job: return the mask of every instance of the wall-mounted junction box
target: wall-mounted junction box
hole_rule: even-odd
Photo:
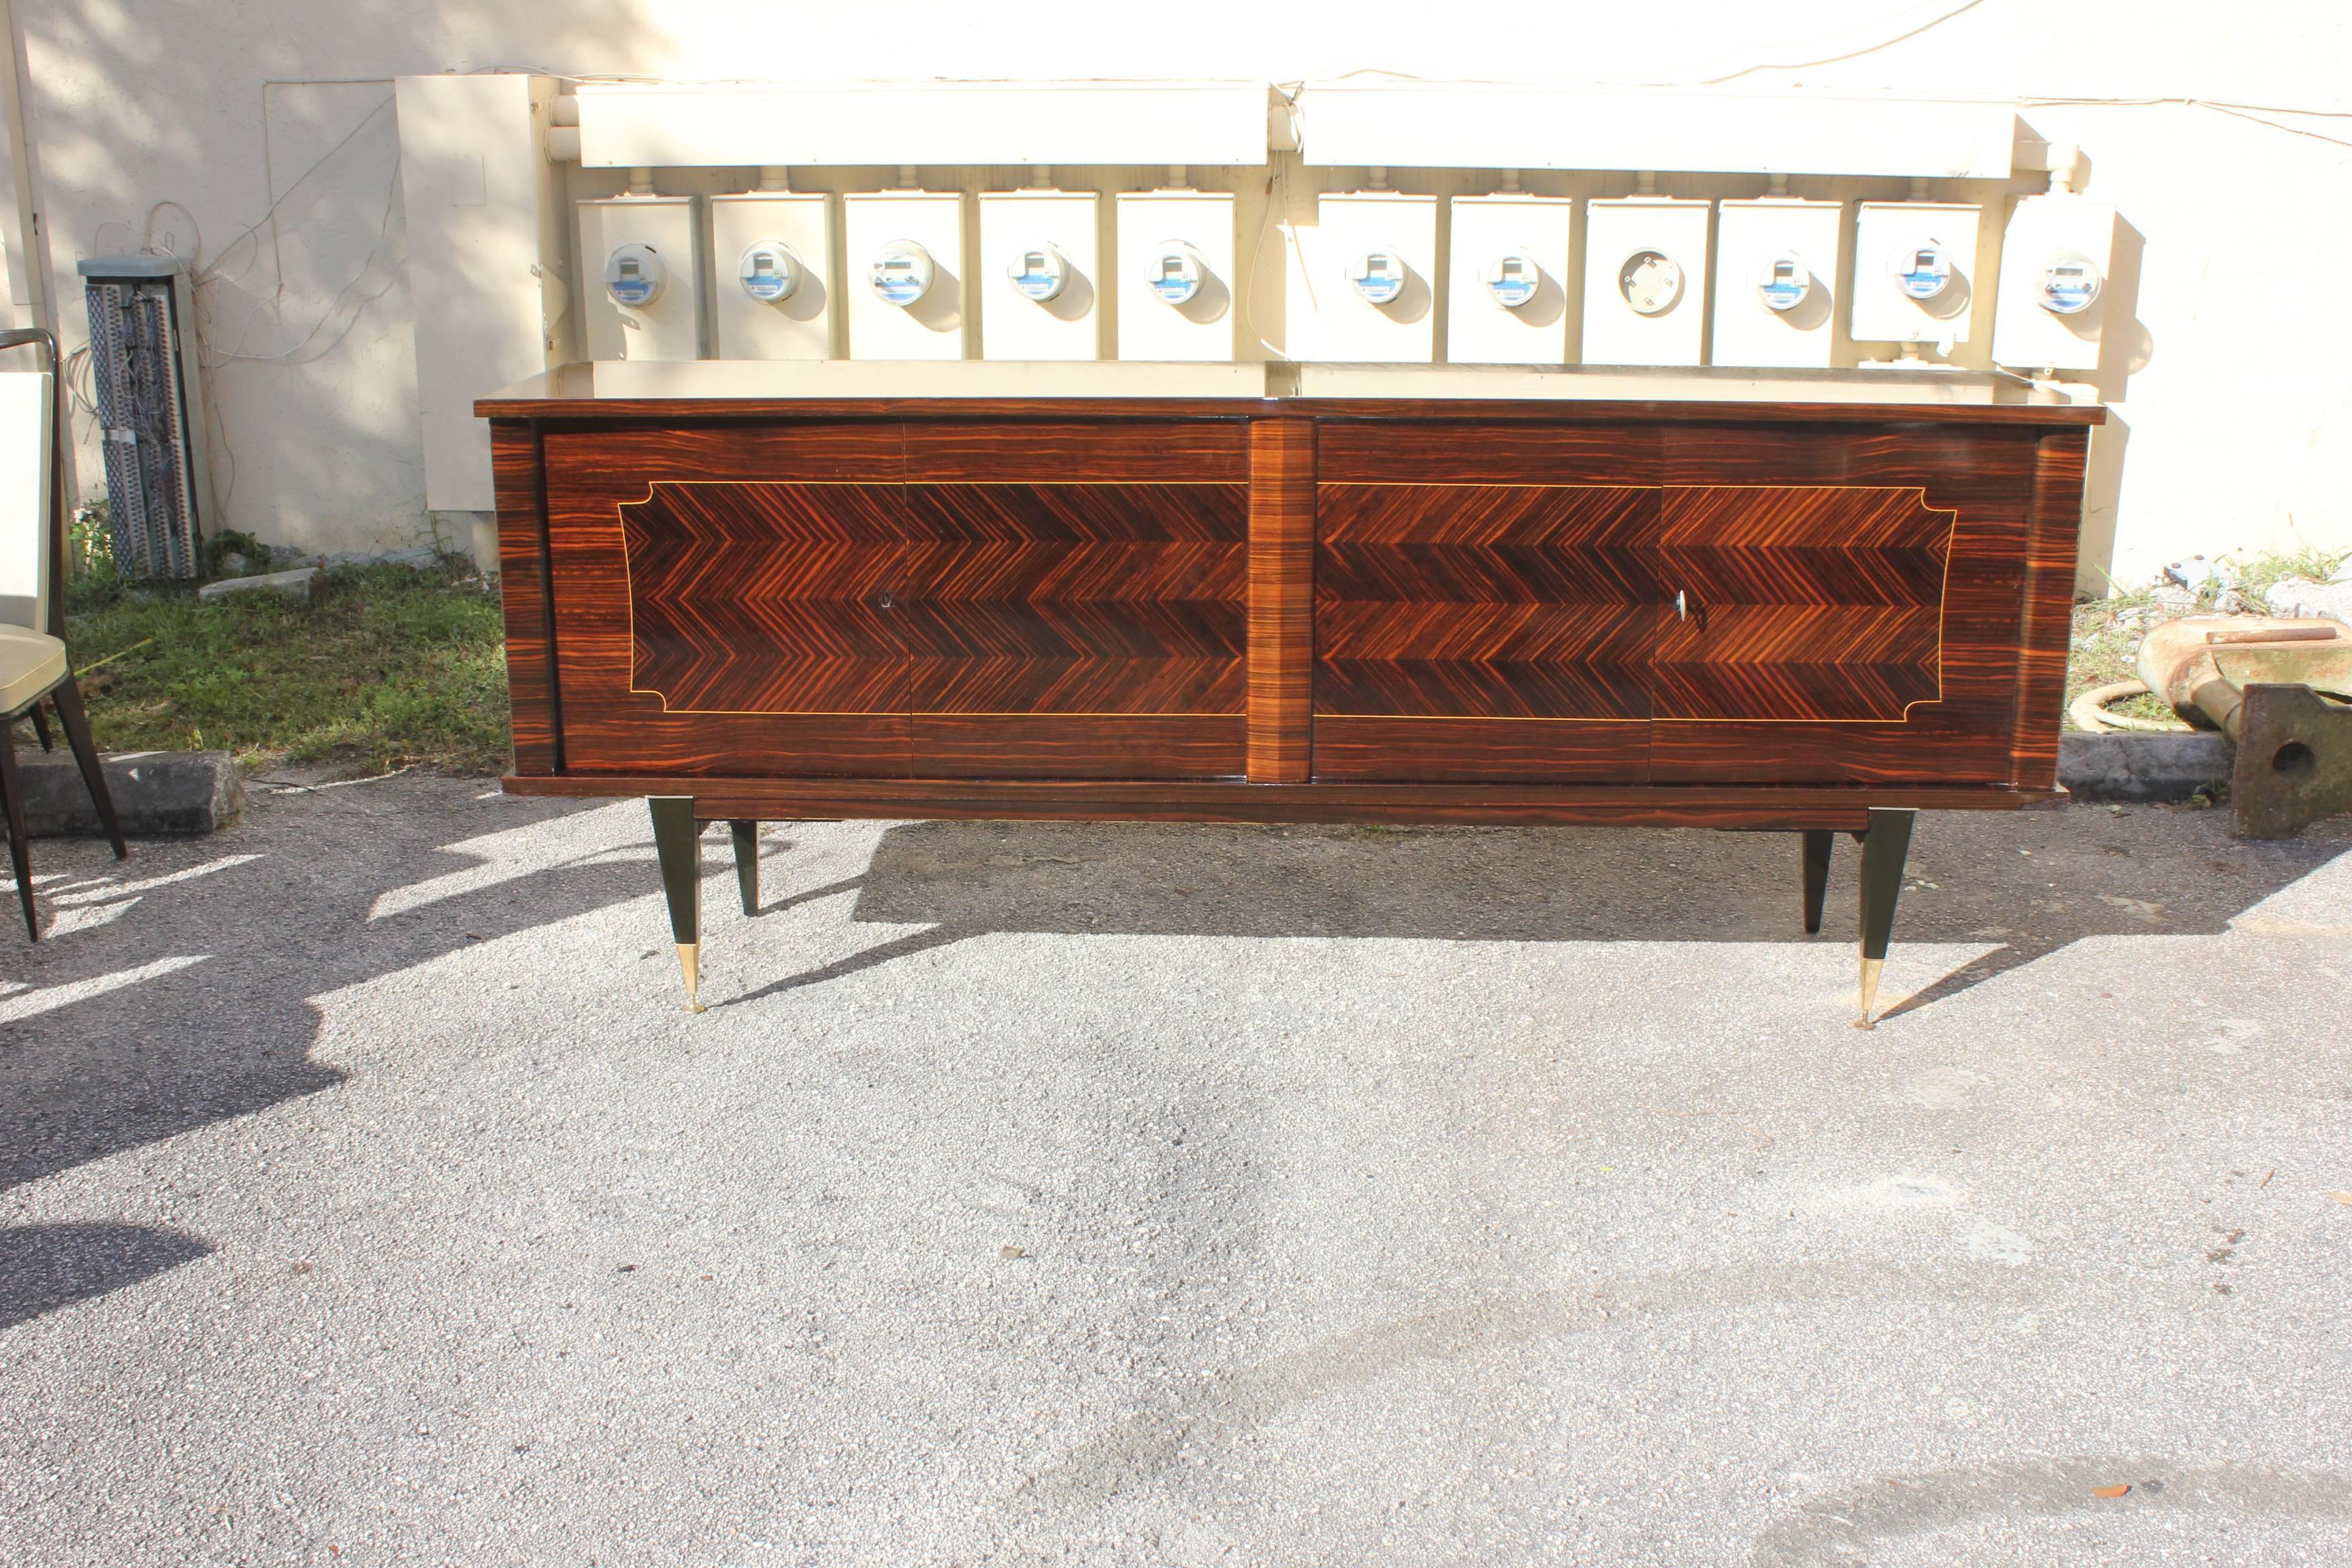
[[[710,198],[713,321],[716,358],[751,360],[821,360],[833,357],[832,318],[836,279],[833,278],[831,199],[821,194],[755,192]]]
[[[964,358],[963,198],[959,193],[890,192],[850,194],[843,197],[846,262],[843,286],[847,305],[847,347],[851,358],[872,360],[955,360]]]
[[[1565,360],[1570,311],[1568,292],[1574,201],[1508,192],[1452,199],[1447,285],[1449,363],[1558,364]]]
[[[696,197],[644,195],[579,202],[577,207],[587,353],[592,361],[691,361],[702,358],[701,223]]]
[[[1292,310],[1289,319],[1304,340],[1304,357],[1332,363],[1429,363],[1434,358],[1437,197],[1387,190],[1319,195],[1317,227],[1304,249],[1309,269],[1302,294],[1307,311]]]
[[[1582,362],[1591,364],[1643,365],[1697,365],[1704,362],[1710,206],[1706,201],[1636,196],[1590,201],[1587,212]]]
[[[1999,363],[2026,368],[2097,369],[2107,306],[2107,274],[2113,261],[2117,213],[2113,206],[2065,193],[2021,198],[2006,225],[1996,300],[1992,358]]]
[[[1720,201],[1717,214],[1711,364],[1764,367],[1827,367],[1832,363],[1843,224],[1843,204],[1784,197]]]
[[[1033,190],[980,195],[980,253],[976,278],[982,356],[990,360],[1087,361],[1099,357],[1102,305],[1097,237],[1097,196],[1094,194]]]
[[[1234,356],[1236,302],[1234,197],[1229,193],[1170,189],[1116,195],[1116,268],[1108,289],[1116,302],[1118,358],[1128,361],[1231,361]]]
[[[1856,218],[1850,331],[1855,341],[1937,344],[1945,348],[1969,341],[1974,309],[1979,207],[1971,204],[1863,202]]]

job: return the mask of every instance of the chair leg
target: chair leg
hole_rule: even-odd
[[[44,752],[54,752],[54,741],[40,704],[37,701],[28,711],[37,737]]]
[[[1860,1008],[1856,1027],[1873,1028],[1871,1015],[1891,936],[1916,812],[1910,809],[1871,808],[1864,842],[1860,904],[1861,943]]]
[[[0,736],[0,808],[5,808],[12,864],[30,939],[36,942],[40,940],[33,886],[23,798],[16,760],[13,737]]]
[[[127,847],[75,679],[69,672],[60,685],[50,694],[94,805],[118,860],[127,858]]]
[[[1827,881],[1835,837],[1834,830],[1803,830],[1802,835],[1802,873],[1804,931],[1808,934],[1818,934],[1822,927]]]
[[[702,825],[695,819],[692,796],[656,796],[648,798],[659,864],[674,938],[688,994],[688,1011],[698,1012],[700,890],[699,844]]]
[[[743,911],[747,917],[756,917],[759,912],[759,872],[758,824],[756,820],[730,820],[730,828]]]

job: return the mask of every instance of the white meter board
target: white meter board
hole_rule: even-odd
[[[1973,204],[1864,202],[1857,207],[1849,333],[1856,342],[1933,344],[1944,350],[1969,341],[1978,301],[1975,280],[1981,209]]]
[[[585,289],[586,351],[593,361],[688,361],[702,358],[701,227],[696,197],[635,196],[581,202],[577,206],[581,253],[591,274]]]
[[[1705,305],[1709,270],[1708,243],[1711,204],[1704,201],[1639,196],[1591,201],[1587,206],[1585,284],[1582,309],[1584,363],[1622,365],[1696,365],[1702,363],[1706,324]]]
[[[1723,200],[1717,208],[1711,363],[1719,365],[1766,367],[1829,367],[1835,342],[1837,282],[1840,278],[1844,222],[1843,204],[1791,197]]]
[[[714,289],[711,312],[717,358],[735,360],[820,360],[834,357],[831,198],[822,194],[751,192],[709,199],[713,254],[721,274]]]
[[[2021,198],[2005,227],[1993,338],[1993,358],[1998,363],[2023,369],[2094,370],[2099,368],[2110,296],[2109,271],[2113,265],[2117,220],[2116,208],[2069,193]]]
[[[1100,197],[1092,193],[1031,189],[979,195],[980,273],[976,280],[982,353],[988,360],[1075,361],[1099,358],[1103,328],[1097,235]]]
[[[1234,360],[1239,314],[1235,300],[1235,198],[1230,193],[1193,190],[1158,190],[1115,196],[1117,254],[1111,286],[1116,298],[1118,357],[1125,361],[1224,362]]]
[[[966,358],[965,287],[961,272],[964,235],[964,199],[960,194],[907,191],[847,194],[841,198],[845,254],[849,276],[842,289],[849,357],[860,360],[953,360]]]
[[[1489,195],[1454,197],[1451,202],[1447,281],[1449,362],[1462,363],[1560,364],[1569,357],[1574,315],[1568,292],[1575,204],[1571,199],[1502,191]]]
[[[1304,247],[1312,275],[1289,292],[1293,301],[1310,302],[1307,320],[1289,323],[1306,358],[1338,363],[1430,363],[1434,357],[1437,197],[1384,190],[1319,195],[1317,227]]]

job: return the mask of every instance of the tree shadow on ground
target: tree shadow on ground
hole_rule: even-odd
[[[142,840],[121,866],[96,842],[41,840],[33,856],[47,937],[0,955],[0,1191],[331,1088],[347,1075],[312,1058],[321,1019],[316,998],[488,942],[644,896],[656,886],[647,827],[632,817],[624,835],[583,855],[558,853],[476,887],[464,883],[486,858],[445,847],[451,840],[527,828],[609,804],[505,799],[455,816],[450,805],[485,793],[482,781],[395,780],[361,789],[284,794],[257,802],[254,819],[204,839]],[[0,1228],[0,1325],[145,1279],[210,1250],[203,1241],[170,1231],[102,1223]],[[379,905],[434,877],[453,878],[458,890],[382,918]]]

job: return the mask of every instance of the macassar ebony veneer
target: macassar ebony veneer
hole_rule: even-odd
[[[756,907],[756,821],[821,816],[1266,821],[1646,822],[1801,830],[1806,929],[1816,930],[1834,833],[1863,836],[1864,1017],[1868,1017],[1915,809],[2015,806],[2052,796],[2087,429],[2104,415],[2079,406],[1238,399],[877,400],[600,398],[528,385],[478,405],[491,419],[517,754],[511,791],[650,796],[690,992],[700,942],[693,851],[704,821],[733,822],[747,910]]]

